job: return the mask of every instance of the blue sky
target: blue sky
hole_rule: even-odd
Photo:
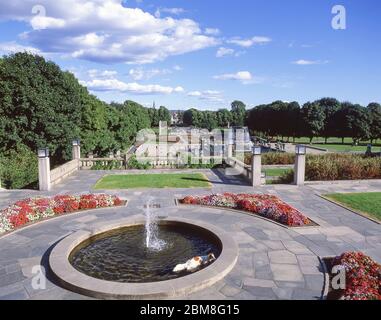
[[[131,99],[148,106],[154,101],[171,109],[187,109],[191,107],[214,110],[228,106],[232,100],[239,99],[252,106],[277,100],[304,102],[326,96],[330,96],[365,105],[374,101],[381,102],[381,3],[377,0],[343,0],[339,1],[317,0],[190,0],[134,0],[121,2],[117,0],[89,0],[39,1],[25,0],[1,1],[0,22],[0,50],[2,54],[26,50],[39,53],[59,64],[63,69],[72,71],[91,92],[107,102]],[[331,11],[335,5],[342,5],[346,10],[346,30],[336,30],[331,27],[333,15]]]

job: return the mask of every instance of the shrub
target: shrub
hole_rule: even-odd
[[[307,155],[306,160],[306,181],[324,181],[347,180],[377,179],[381,179],[381,161],[379,157],[368,157],[363,155],[343,154],[328,154],[326,155]],[[278,183],[292,183],[294,173],[292,169],[291,171],[286,172],[275,181]]]
[[[9,189],[20,189],[28,187],[33,188],[37,188],[38,174],[38,161],[36,153],[31,151],[27,146],[20,144],[14,149],[8,151],[2,155],[0,159],[1,181],[2,187]]]
[[[295,154],[289,153],[271,152],[269,153],[264,153],[262,156],[262,164],[265,165],[290,165],[295,163]],[[252,153],[246,153],[245,156],[245,163],[249,165],[251,164],[252,157]]]
[[[146,170],[150,169],[152,166],[148,163],[142,163],[138,161],[135,155],[134,155],[129,159],[128,163],[128,167],[129,169]]]
[[[289,184],[293,183],[294,179],[294,170],[289,170],[285,172],[282,175],[276,179],[275,183],[282,184]]]
[[[377,157],[367,157],[363,155],[343,154],[330,154],[326,155],[308,155],[306,162],[306,180],[311,181],[320,181],[343,180],[377,179],[381,178],[381,160]]]

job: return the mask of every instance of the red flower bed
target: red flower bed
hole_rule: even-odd
[[[197,197],[189,196],[179,201],[184,204],[201,205],[232,208],[246,211],[260,215],[288,226],[296,227],[299,226],[303,226],[311,224],[310,220],[297,210],[281,200],[277,197],[272,195],[246,194],[239,194],[226,193],[222,194],[217,194],[201,197]]]
[[[369,257],[360,252],[347,252],[338,257],[335,258],[332,263],[332,267],[337,266],[341,266],[345,268],[346,280],[346,288],[343,293],[343,298],[347,300],[381,300],[381,265],[377,263]]]
[[[32,198],[19,201],[0,212],[0,234],[11,231],[28,223],[40,220],[46,218],[67,213],[71,213],[80,210],[84,210],[108,207],[119,206],[123,203],[122,200],[115,196],[100,194],[91,194],[89,195],[74,196],[68,195],[61,195],[50,198]]]

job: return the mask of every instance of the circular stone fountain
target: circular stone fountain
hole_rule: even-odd
[[[75,292],[98,298],[115,299],[152,299],[174,297],[191,293],[211,285],[225,277],[232,269],[237,261],[238,249],[233,239],[223,231],[213,226],[202,222],[171,218],[162,220],[157,222],[157,235],[160,240],[160,247],[154,244],[148,247],[146,228],[146,221],[125,219],[112,224],[86,231],[78,231],[64,239],[52,250],[49,260],[50,266],[58,281],[62,286]],[[212,252],[217,259],[213,262],[192,272],[174,273],[173,269],[177,264],[181,264],[194,257],[207,255]]]

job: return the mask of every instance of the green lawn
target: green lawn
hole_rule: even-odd
[[[338,138],[328,138],[327,143],[336,145],[337,144],[342,144],[342,139]],[[295,141],[296,143],[300,143],[309,144],[311,140],[307,137],[302,137],[300,138],[296,138]],[[313,139],[312,143],[325,143],[325,138],[323,137],[317,137]],[[352,138],[345,138],[344,140],[344,144],[346,144],[350,145],[354,142]],[[381,139],[380,139],[373,141],[374,146],[375,145],[381,145]],[[371,142],[369,141],[361,141],[361,144],[366,145]],[[292,138],[290,138],[290,142],[294,142]],[[284,138],[285,141],[288,138]]]
[[[354,146],[350,145],[334,144],[313,144],[313,146],[331,151],[342,152],[366,152],[367,148],[367,146]],[[374,147],[373,150],[374,152]]]
[[[287,169],[281,168],[276,168],[272,169],[265,169],[264,171],[266,175],[266,177],[278,177],[282,175],[286,172],[292,170],[291,168]]]
[[[338,194],[330,194],[324,196],[339,203],[349,208],[362,213],[370,217],[381,221],[381,192],[374,193],[360,193]]]
[[[189,174],[145,174],[123,175],[108,175],[99,180],[95,186],[95,189],[102,190],[134,189],[143,188],[206,188],[211,186],[210,182],[204,174],[198,173],[191,173]]]

